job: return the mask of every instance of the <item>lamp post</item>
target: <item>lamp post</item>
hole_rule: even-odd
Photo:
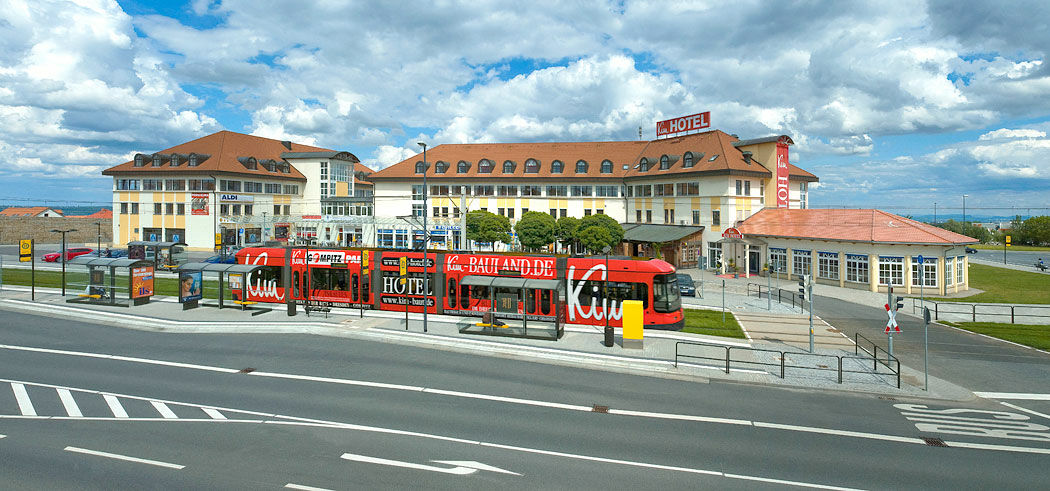
[[[62,233],[62,250],[60,258],[62,263],[62,296],[65,296],[65,287],[66,283],[65,279],[66,271],[66,233],[71,232],[75,232],[76,229],[61,230],[57,229],[52,229],[51,232],[54,233]]]
[[[967,194],[963,194],[962,196],[963,214],[963,223],[966,223],[966,206],[965,201],[968,196]]]
[[[424,142],[416,142],[423,150],[423,248],[423,295],[424,299],[423,306],[423,332],[427,332],[427,304],[429,299],[427,263],[427,245],[429,234],[427,226],[428,204],[428,191],[426,177],[428,167],[426,155],[427,144]]]
[[[101,221],[94,222],[98,226],[97,236],[97,240],[96,257],[102,257],[101,244]]]
[[[603,286],[603,314],[605,322],[604,333],[604,345],[611,348],[614,344],[614,330],[609,324],[610,303],[608,297],[608,284],[610,280],[609,269],[608,255],[611,250],[611,246],[607,245],[601,250],[605,256],[605,272]]]

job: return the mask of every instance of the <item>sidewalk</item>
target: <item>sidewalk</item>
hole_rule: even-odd
[[[439,315],[428,315],[428,333],[422,333],[422,314],[410,314],[407,331],[404,313],[384,311],[333,310],[326,318],[323,314],[306,315],[300,307],[296,316],[288,317],[284,304],[273,304],[272,311],[253,316],[236,308],[202,307],[184,312],[174,297],[156,297],[147,305],[127,308],[66,303],[57,290],[37,289],[36,302],[32,302],[27,288],[6,287],[0,296],[0,309],[127,328],[176,333],[302,333],[386,342],[575,367],[698,381],[713,379],[752,383],[967,401],[975,396],[964,388],[931,377],[929,393],[921,389],[922,374],[902,366],[902,387],[897,389],[897,379],[882,365],[873,373],[873,359],[855,359],[853,343],[824,322],[814,319],[815,353],[808,353],[808,315],[753,312],[742,297],[743,308],[735,309],[741,323],[750,334],[751,340],[740,340],[669,331],[646,331],[642,349],[624,349],[618,329],[614,347],[605,347],[603,329],[597,326],[568,325],[562,338],[556,341],[460,334],[459,327],[479,320]],[[843,383],[838,384],[838,357],[842,357]],[[732,356],[730,371],[726,374],[725,357],[728,349]],[[784,378],[780,378],[781,352],[786,366]],[[676,349],[680,355],[676,367]]]

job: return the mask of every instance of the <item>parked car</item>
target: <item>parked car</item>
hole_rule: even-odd
[[[93,252],[93,249],[84,247],[77,247],[73,248],[67,248],[65,260],[67,261],[76,257]],[[41,258],[46,262],[57,262],[61,260],[62,253],[60,251],[46,254]]]
[[[110,249],[108,248],[103,250],[98,251],[98,257],[109,258],[122,258],[127,256],[127,250],[121,249]]]
[[[203,260],[203,262],[217,264],[236,264],[236,257],[231,254],[226,256],[220,255],[214,255],[207,258]]]
[[[966,247],[964,251],[968,254],[973,254],[977,253],[977,249],[970,247]]]
[[[683,273],[677,273],[676,275],[681,297],[682,296],[687,296],[696,297],[696,289],[695,284],[691,276]]]

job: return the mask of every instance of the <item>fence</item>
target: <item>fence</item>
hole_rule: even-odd
[[[858,355],[862,350],[871,357],[853,356],[842,356],[826,354],[817,354],[802,352],[789,352],[748,347],[728,346],[690,341],[677,341],[675,347],[675,359],[674,364],[677,368],[679,358],[689,358],[716,361],[725,361],[725,371],[728,375],[732,363],[751,365],[779,367],[780,371],[780,378],[785,379],[786,368],[821,371],[836,371],[838,376],[838,383],[843,383],[843,373],[855,373],[869,375],[890,375],[895,376],[898,390],[901,386],[900,361],[887,353],[887,361],[877,359],[878,346],[871,352],[858,346],[854,353]],[[694,354],[682,354],[682,346],[698,346],[724,349],[724,357],[705,356]],[[779,358],[779,363],[775,363],[752,360],[732,359],[733,350],[740,352],[773,354],[775,358]],[[816,363],[812,366],[788,364],[788,355],[795,358],[806,358],[816,360],[835,360],[836,368],[831,368],[831,364],[824,364]],[[843,360],[856,360],[865,364],[872,363],[873,371],[844,369]],[[890,373],[885,374],[878,371],[880,364],[888,368]],[[895,362],[896,370],[892,367]]]
[[[770,296],[771,292],[775,291],[775,299],[780,303],[784,303],[783,298],[790,298],[792,308],[800,307],[804,310],[807,308],[807,303],[800,298],[797,291],[786,290],[778,287],[774,287],[770,288],[765,285],[754,283],[747,283],[747,294],[749,297],[754,290],[759,298],[763,298],[763,290],[766,296]]]
[[[1009,317],[1011,325],[1016,323],[1016,317],[1043,318],[1050,318],[1050,314],[1044,315],[1032,313],[1027,311],[1050,312],[1050,305],[1042,306],[995,304],[976,304],[953,302],[939,302],[926,300],[925,305],[933,304],[934,309],[930,309],[934,320],[939,320],[939,314],[949,314],[970,315],[972,322],[977,322],[977,315],[995,317]],[[923,305],[922,300],[912,298],[912,314],[922,316],[921,310]],[[1021,312],[1017,313],[1019,308]]]

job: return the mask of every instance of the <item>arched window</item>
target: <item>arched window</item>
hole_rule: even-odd
[[[170,157],[170,165],[174,167],[180,165],[179,160],[179,155],[175,153],[172,153]]]
[[[163,163],[162,156],[159,154],[154,154],[153,157],[152,166],[154,167],[158,167],[162,165]]]
[[[514,161],[509,160],[505,160],[503,164],[503,173],[508,173],[506,174],[514,173],[516,165]]]
[[[650,164],[647,158],[642,158],[639,163],[639,164],[638,168],[640,172],[646,172],[649,170]]]
[[[534,174],[539,172],[540,168],[540,163],[535,159],[531,159],[526,160],[525,165],[525,173]]]
[[[494,163],[487,159],[482,159],[479,163],[479,167],[478,172],[483,173],[491,173],[494,167]]]
[[[666,154],[661,156],[660,161],[660,170],[665,170],[669,168],[670,166],[670,160],[669,158]]]
[[[134,166],[137,167],[141,167],[145,165],[144,160],[144,155],[140,154],[136,154],[134,160]]]
[[[600,170],[602,174],[607,174],[612,173],[613,163],[609,160],[607,159],[602,161]]]
[[[435,173],[442,174],[444,174],[447,170],[449,166],[449,162],[439,161],[435,163]]]
[[[462,173],[466,173],[469,171],[470,165],[468,162],[462,160],[458,162],[457,167],[457,173],[464,174]]]
[[[551,164],[551,172],[554,173],[559,174],[563,172],[563,169],[564,165],[562,161],[558,160],[554,160]]]
[[[576,169],[575,172],[578,173],[586,173],[588,168],[588,163],[584,160],[580,159],[582,160],[577,161],[576,165]]]
[[[688,168],[693,167],[694,163],[694,160],[692,152],[685,152],[683,159],[683,167]]]
[[[424,172],[424,163],[421,161],[417,161],[415,165],[415,173],[418,174],[423,174]]]

